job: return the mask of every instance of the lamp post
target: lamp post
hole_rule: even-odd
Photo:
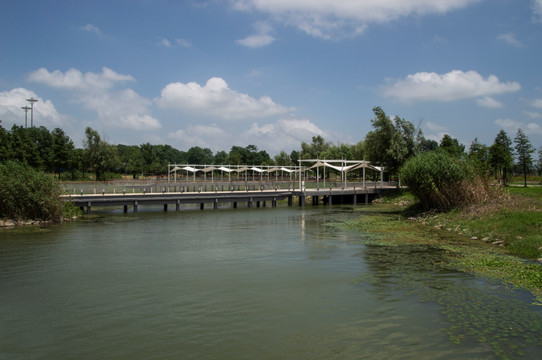
[[[20,108],[23,109],[25,112],[25,128],[27,128],[27,114],[30,109],[31,111],[31,107],[25,106]]]
[[[28,98],[30,99],[26,99],[29,103],[30,101],[31,109],[31,127],[35,126],[33,124],[33,104],[39,100],[32,98]]]

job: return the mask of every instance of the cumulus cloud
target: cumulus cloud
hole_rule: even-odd
[[[187,148],[194,146],[207,147],[215,151],[227,149],[234,144],[241,146],[245,146],[253,144],[273,155],[283,150],[290,151],[298,148],[301,141],[310,142],[313,136],[320,135],[329,140],[329,134],[319,128],[309,120],[305,119],[279,119],[278,121],[264,124],[253,123],[247,128],[237,128],[232,130],[232,128],[225,129],[216,124],[207,125],[201,124],[190,124],[186,128],[176,130],[168,135],[169,139],[178,143],[180,147]]]
[[[496,100],[488,96],[481,98],[476,100],[477,104],[484,107],[491,108],[499,108],[503,107],[503,104]]]
[[[209,116],[220,119],[233,120],[252,118],[259,118],[282,114],[288,112],[290,109],[281,105],[277,104],[268,96],[263,96],[257,99],[229,88],[228,84],[222,78],[214,77],[208,80],[204,86],[194,82],[190,82],[185,84],[179,82],[171,83],[162,89],[160,98],[155,100],[160,107],[178,109],[190,113],[202,116]]]
[[[113,88],[121,83],[136,81],[131,75],[119,74],[105,66],[100,73],[88,72],[84,74],[80,71],[72,68],[64,73],[58,70],[51,72],[44,68],[39,69],[29,75],[29,81],[36,82],[60,89],[71,90],[72,101],[83,105],[85,109],[97,112],[99,120],[108,126],[140,130],[147,129],[155,129],[161,127],[159,121],[150,115],[151,101],[139,95],[132,89],[114,90]]]
[[[9,124],[16,124],[21,126],[25,126],[25,114],[21,107],[29,105],[25,99],[34,98],[38,100],[33,106],[34,116],[34,126],[57,127],[63,125],[65,117],[58,113],[53,103],[49,100],[45,100],[30,90],[23,88],[16,88],[9,91],[0,92],[0,117],[3,121],[2,126],[6,127]],[[31,126],[31,114],[29,110],[28,115],[28,126]]]
[[[485,97],[513,92],[520,90],[522,86],[517,82],[508,82],[504,83],[500,82],[497,76],[491,75],[486,79],[474,71],[469,71],[465,72],[458,70],[454,70],[448,73],[442,74],[423,72],[409,75],[404,79],[383,87],[382,90],[384,96],[396,98],[399,101],[407,103],[422,101],[454,101],[462,99]],[[486,101],[482,100],[482,104],[488,104],[487,98]]]
[[[254,48],[263,47],[268,45],[274,42],[275,38],[269,34],[272,30],[272,27],[268,24],[263,22],[259,22],[254,25],[256,30],[256,34],[247,37],[236,41],[238,43],[247,47]]]
[[[323,38],[333,38],[356,35],[360,33],[371,23],[383,23],[403,17],[414,15],[441,14],[465,7],[479,0],[372,0],[357,1],[353,0],[347,1],[325,0],[303,0],[299,1],[283,0],[231,0],[234,8],[243,11],[257,11],[269,14],[279,21],[295,26],[310,35]]]
[[[509,45],[515,46],[520,48],[525,46],[522,42],[517,39],[514,34],[510,33],[505,33],[507,34],[502,34],[497,37],[498,40],[503,41]]]
[[[515,134],[520,127],[524,131],[526,135],[542,135],[542,128],[539,124],[535,123],[524,123],[520,121],[509,119],[495,119],[495,124],[511,133]]]
[[[41,68],[29,75],[28,80],[32,82],[42,83],[51,87],[70,90],[91,91],[109,89],[113,87],[116,83],[123,82],[132,82],[136,80],[130,75],[125,75],[119,74],[112,70],[104,66],[101,73],[96,73],[88,72],[84,74],[79,70],[72,68],[64,73],[58,70],[51,72],[44,68]]]

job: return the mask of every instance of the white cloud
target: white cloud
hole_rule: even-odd
[[[126,89],[115,91],[111,89],[120,83],[136,81],[131,75],[122,75],[104,66],[101,73],[94,73],[88,72],[84,74],[76,69],[70,69],[64,73],[58,70],[50,72],[44,67],[30,74],[29,80],[47,85],[54,88],[71,90],[72,102],[83,104],[84,108],[96,112],[99,120],[109,127],[117,127],[140,130],[161,128],[159,121],[150,115],[151,101],[139,95],[132,89]]]
[[[542,108],[542,99],[536,99],[531,102],[531,106],[538,108]]]
[[[542,22],[542,0],[533,0],[533,6],[534,20],[537,22]]]
[[[432,131],[444,132],[448,130],[448,128],[444,126],[428,121],[426,123],[427,128]]]
[[[255,34],[257,35],[252,35],[242,39],[235,41],[238,43],[244,46],[252,48],[264,47],[272,43],[275,39],[274,37],[268,34]]]
[[[329,134],[320,129],[308,119],[281,119],[275,122],[263,124],[254,123],[247,128],[240,128],[233,130],[228,126],[228,130],[221,128],[218,124],[205,125],[199,124],[195,125],[191,124],[185,128],[172,132],[168,135],[169,139],[178,143],[179,147],[188,149],[193,146],[207,147],[212,149],[213,151],[226,150],[233,145],[246,146],[250,144],[254,144],[260,149],[264,149],[271,155],[278,153],[282,150],[289,151],[297,149],[302,141],[310,142],[313,136],[320,135],[329,140]]]
[[[270,14],[277,20],[290,25],[295,26],[313,36],[324,38],[337,38],[359,34],[371,23],[383,23],[403,17],[415,15],[440,14],[463,8],[480,0],[366,0],[362,1],[354,0],[294,0],[231,0],[235,9],[243,11],[258,11]]]
[[[534,119],[542,119],[542,113],[536,112],[522,111],[522,113],[526,114],[529,118]]]
[[[484,107],[489,108],[499,108],[503,107],[503,104],[496,100],[488,96],[481,98],[476,100],[477,104]]]
[[[407,103],[421,101],[454,101],[462,99],[484,97],[518,91],[522,88],[518,82],[510,82],[504,83],[500,82],[497,76],[491,75],[486,79],[474,71],[470,71],[464,72],[457,69],[445,74],[422,72],[407,76],[404,80],[400,80],[393,84],[387,85],[382,88],[384,96],[393,97],[402,102]]]
[[[169,47],[179,46],[182,47],[189,48],[193,45],[192,44],[190,40],[178,38],[173,40],[173,42],[172,43],[169,39],[161,37],[163,38],[159,38],[158,42],[157,43],[158,46]]]
[[[51,72],[44,68],[41,68],[29,75],[28,80],[34,82],[45,84],[51,87],[64,89],[86,91],[92,91],[112,88],[116,83],[129,81],[132,82],[136,80],[130,75],[125,75],[119,74],[112,70],[106,67],[102,67],[102,73],[94,73],[88,72],[84,74],[79,71],[79,70],[72,68],[64,73],[58,70]]]
[[[102,33],[100,29],[94,25],[90,24],[88,24],[86,25],[81,27],[81,30],[89,32],[94,33],[99,36],[102,36]]]
[[[520,127],[524,131],[526,135],[542,135],[542,128],[539,124],[535,123],[525,123],[518,121],[510,119],[495,119],[495,124],[508,131],[515,134]]]
[[[236,119],[259,118],[282,114],[292,110],[281,105],[277,104],[268,96],[263,96],[257,99],[229,88],[227,83],[221,78],[213,77],[208,80],[204,86],[202,86],[195,82],[183,83],[178,82],[169,84],[162,89],[160,98],[155,100],[158,105],[163,108],[171,108],[176,109],[202,116],[209,116],[221,119],[232,120]]]
[[[21,126],[25,126],[25,113],[21,107],[29,105],[25,99],[34,98],[38,100],[33,106],[34,116],[34,126],[57,127],[63,124],[65,117],[59,114],[52,102],[49,100],[45,100],[38,96],[33,91],[23,88],[16,88],[9,91],[0,92],[0,119],[4,121],[0,124],[6,128],[10,124],[16,124]],[[27,125],[31,126],[31,111],[27,113],[28,119]]]
[[[503,41],[509,45],[515,46],[520,48],[525,46],[522,42],[517,39],[514,34],[510,33],[506,33],[508,34],[502,34],[497,37],[497,39]]]
[[[252,48],[264,47],[274,42],[275,38],[269,34],[273,30],[271,26],[267,23],[263,22],[257,22],[254,26],[256,30],[256,34],[244,38],[236,41],[238,43],[244,46]]]

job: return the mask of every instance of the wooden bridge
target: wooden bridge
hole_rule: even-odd
[[[309,200],[312,205],[325,204],[329,205],[336,204],[351,204],[368,203],[380,195],[383,191],[396,188],[394,185],[377,183],[381,186],[357,186],[353,185],[347,188],[341,187],[319,188],[285,189],[266,189],[262,186],[258,189],[247,187],[241,190],[231,187],[227,190],[219,190],[218,186],[214,187],[209,191],[203,191],[201,186],[192,188],[173,189],[182,191],[169,192],[170,188],[165,188],[160,192],[126,193],[109,193],[62,195],[63,200],[72,202],[76,206],[81,207],[87,214],[91,213],[93,207],[101,207],[122,206],[127,213],[130,207],[136,213],[141,205],[161,205],[164,211],[168,210],[169,206],[175,206],[175,210],[179,211],[183,205],[191,204],[196,205],[202,210],[207,206],[217,210],[220,205],[229,204],[229,207],[237,208],[239,203],[246,204],[247,208],[271,206],[276,207],[279,201],[287,201],[289,206],[293,205],[295,197],[300,206],[305,206]]]

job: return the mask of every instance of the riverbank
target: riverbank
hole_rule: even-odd
[[[528,290],[537,298],[537,302],[542,304],[542,188],[516,188],[506,190],[506,195],[487,203],[445,213],[425,213],[418,211],[413,197],[407,193],[398,193],[376,202],[371,206],[357,209],[364,215],[363,219],[346,225],[364,232],[374,245],[396,246],[408,244],[415,246],[423,245],[442,250],[445,254],[443,267],[462,271]]]

